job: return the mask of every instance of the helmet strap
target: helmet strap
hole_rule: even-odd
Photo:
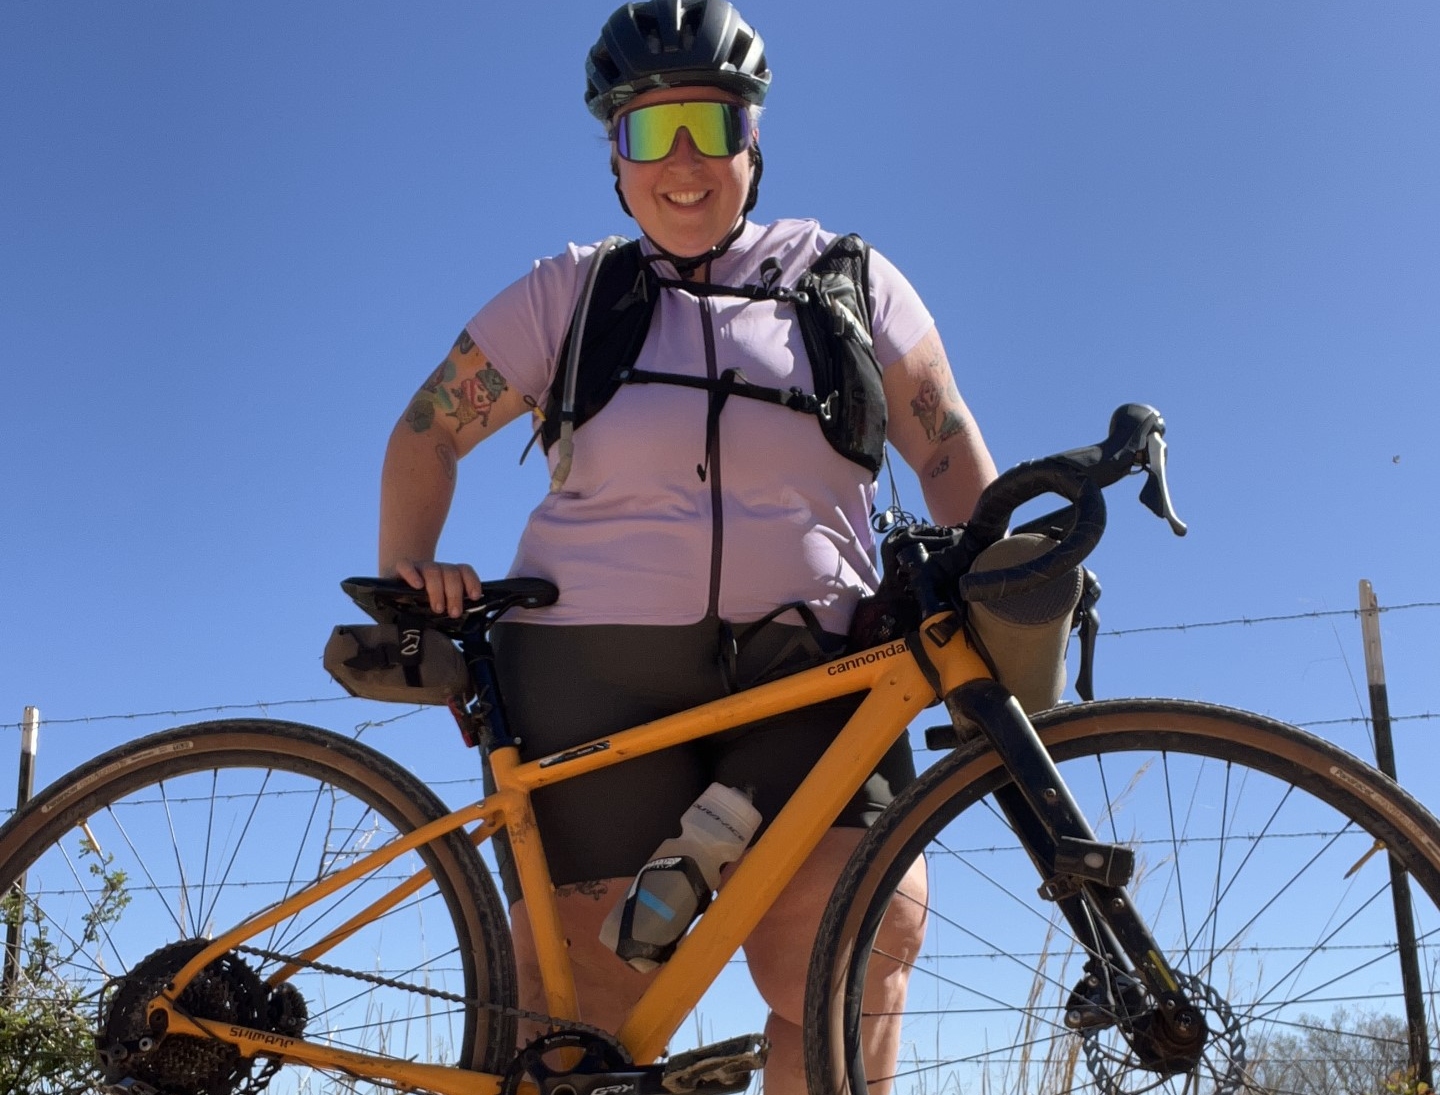
[[[657,261],[669,261],[683,280],[696,270],[724,254],[744,230],[747,221],[743,211],[733,229],[716,245],[698,256],[684,257],[671,253],[650,237],[646,237],[656,249],[657,254],[643,257],[642,261],[653,263]]]
[[[752,177],[746,203],[741,214],[748,214],[754,207],[758,199],[758,189],[763,170],[763,158],[757,141],[752,143],[749,150],[752,169]]]

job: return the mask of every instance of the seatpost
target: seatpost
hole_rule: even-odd
[[[460,645],[475,693],[475,698],[466,709],[454,711],[468,745],[482,747],[487,751],[503,746],[520,744],[509,731],[495,668],[494,650],[488,634],[489,619],[462,637]]]

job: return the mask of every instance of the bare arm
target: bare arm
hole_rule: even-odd
[[[480,595],[480,583],[469,564],[438,564],[433,557],[452,501],[458,461],[478,443],[527,410],[523,397],[491,366],[467,334],[463,331],[444,359],[417,392],[390,436],[382,469],[379,548],[379,572],[386,577],[399,576],[415,587],[429,590],[432,610],[458,615],[463,597]]]
[[[912,350],[885,370],[884,387],[889,414],[888,439],[906,462],[917,474],[932,521],[950,526],[968,520],[981,491],[996,475],[996,468],[980,433],[958,391],[939,334],[933,327]]]

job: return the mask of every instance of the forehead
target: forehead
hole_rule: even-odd
[[[722,88],[700,85],[655,89],[642,93],[626,103],[623,109],[617,113],[617,117],[641,107],[669,102],[698,101],[728,102],[737,105],[743,105],[743,98]]]

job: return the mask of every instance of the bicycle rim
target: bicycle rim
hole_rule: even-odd
[[[1201,1009],[1210,1037],[1199,1063],[1171,1075],[1143,1059],[1121,1021],[1075,1033],[1064,1024],[1086,959],[1058,908],[1037,893],[1040,878],[990,797],[1006,777],[992,754],[977,747],[957,751],[921,776],[870,831],[837,887],[812,959],[807,1000],[807,1062],[813,1092],[1006,1093],[1034,1092],[1165,1093],[1380,1091],[1402,1080],[1411,1060],[1388,850],[1408,880],[1418,948],[1419,988],[1433,1060],[1440,995],[1440,833],[1433,818],[1398,787],[1344,753],[1301,731],[1248,713],[1178,701],[1114,701],[1056,709],[1035,722],[1100,839],[1128,845],[1138,854],[1130,895],[1187,992]],[[859,1037],[879,1020],[863,996],[866,973],[889,960],[873,942],[897,882],[919,855],[928,874],[925,939],[909,970],[897,1065],[867,1074]]]
[[[152,735],[100,757],[48,788],[0,830],[0,894],[10,894],[3,912],[20,943],[8,957],[2,1006],[30,1021],[37,1050],[0,1063],[0,1090],[91,1091],[94,1036],[119,1005],[121,977],[157,977],[183,960],[185,941],[209,939],[447,810],[423,783],[376,751],[324,730],[264,719],[203,724]],[[400,858],[250,940],[206,990],[207,1017],[275,1030],[303,1019],[303,1038],[352,1051],[494,1071],[513,1053],[514,1021],[499,1009],[514,1006],[513,965],[505,916],[487,872],[467,837],[454,833]],[[265,984],[284,964],[423,868],[432,881],[294,972],[288,982],[299,995]],[[164,1062],[145,1064],[178,1090],[206,1090],[206,1069],[237,1068],[239,1091],[272,1069],[273,1058],[242,1064],[192,1064],[172,1045]],[[281,1094],[388,1091],[383,1085],[296,1067],[273,1070],[265,1090]],[[186,1052],[203,1057],[218,1050],[191,1045]],[[136,1077],[169,1091],[142,1071]]]

